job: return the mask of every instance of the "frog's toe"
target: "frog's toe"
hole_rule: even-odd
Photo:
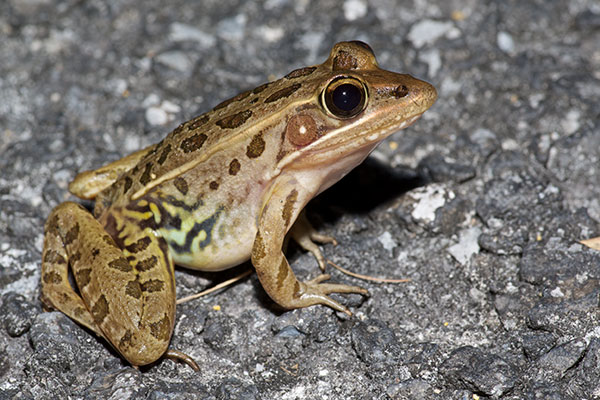
[[[165,352],[164,357],[176,361],[185,363],[195,371],[197,372],[200,371],[200,368],[194,359],[190,356],[182,352],[175,349],[169,349]]]
[[[322,274],[304,283],[310,287],[318,287],[320,291],[324,294],[337,293],[357,293],[365,295],[368,295],[368,290],[361,287],[343,284],[321,283],[322,282],[330,279],[332,277],[328,274]]]
[[[344,306],[327,296],[332,293],[355,293],[364,295],[368,295],[368,291],[361,287],[343,284],[325,283],[320,283],[330,278],[330,276],[326,274],[322,274],[311,280],[304,282],[304,292],[301,297],[304,302],[314,304],[322,304],[330,307],[338,311],[351,315],[351,312]]]
[[[313,254],[317,261],[322,272],[324,272],[326,265],[326,261],[321,251],[317,245],[311,240],[312,238],[308,236],[302,236],[295,239],[300,246],[304,249],[308,251]]]
[[[310,233],[310,237],[313,241],[321,244],[325,244],[329,243],[335,245],[339,244],[338,243],[336,239],[333,236],[327,235],[322,234],[316,231],[314,231]]]
[[[306,217],[305,213],[301,212],[298,218],[290,230],[291,237],[305,250],[313,254],[317,261],[321,270],[325,272],[326,265],[326,261],[319,248],[316,243],[324,244],[329,243],[337,245],[337,241],[331,236],[321,234],[315,230]]]

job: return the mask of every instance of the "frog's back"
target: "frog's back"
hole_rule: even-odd
[[[130,170],[119,179],[117,192],[135,200],[162,183],[174,178],[204,162],[214,154],[224,149],[229,149],[244,141],[250,145],[252,139],[247,132],[252,127],[252,133],[271,123],[270,119],[280,117],[286,108],[301,106],[308,99],[313,100],[324,84],[334,75],[339,73],[340,66],[349,69],[357,68],[352,62],[377,66],[376,59],[369,48],[367,52],[360,42],[345,42],[335,46],[329,58],[322,64],[294,70],[282,78],[242,93],[221,103],[208,112],[181,124],[162,141],[149,149],[148,153]]]
[[[252,142],[252,137],[247,136],[248,127],[269,122],[269,116],[281,114],[279,108],[287,107],[297,99],[301,100],[312,95],[321,80],[317,76],[319,67],[315,66],[293,71],[282,79],[262,85],[252,90],[247,91],[221,103],[208,112],[181,124],[163,140],[149,150],[137,165],[119,179],[118,185],[123,187],[121,193],[131,195],[135,198],[141,195],[141,190],[145,193],[165,181],[173,178],[195,167],[220,151],[232,148],[242,142]],[[306,80],[307,76],[315,74],[315,79]]]

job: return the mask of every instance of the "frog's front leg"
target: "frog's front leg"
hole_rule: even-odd
[[[120,232],[116,243],[101,224],[86,210],[76,203],[66,202],[56,207],[47,220],[42,263],[42,300],[48,306],[58,309],[103,337],[134,366],[148,364],[157,360],[167,351],[174,323],[175,307],[175,292],[173,264],[166,250],[164,239],[142,229],[131,221],[119,227],[111,216],[107,226]],[[68,280],[69,264],[72,270],[80,295],[74,291]]]
[[[329,293],[353,293],[368,294],[366,290],[360,287],[341,284],[321,283],[323,281],[329,279],[329,275],[321,275],[310,281],[300,282],[294,274],[282,250],[285,235],[308,200],[312,197],[312,193],[303,191],[300,185],[291,178],[286,181],[276,183],[264,203],[258,222],[258,228],[252,251],[251,258],[262,286],[272,299],[283,307],[289,309],[306,307],[318,304],[326,305],[336,310],[350,314],[348,309],[329,297]]]
[[[321,251],[315,242],[324,244],[325,243],[329,243],[337,245],[337,241],[331,236],[321,234],[315,230],[309,221],[304,210],[303,209],[290,229],[289,234],[303,249],[312,253],[317,260],[320,268],[324,273],[326,267],[326,261]]]

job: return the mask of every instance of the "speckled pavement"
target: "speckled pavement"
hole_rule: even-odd
[[[302,1],[145,1],[7,0],[0,3],[0,399],[591,399],[600,397],[600,253],[577,242],[600,235],[600,3],[596,0],[552,1]],[[366,283],[331,270],[334,281],[367,286],[371,296],[343,295],[335,297],[355,312],[351,319],[322,306],[283,313],[266,295],[254,275],[216,294],[178,306],[173,346],[193,356],[200,363],[200,373],[166,359],[137,371],[124,363],[109,346],[58,312],[42,312],[39,296],[40,259],[45,217],[56,204],[72,198],[65,188],[77,172],[102,165],[159,140],[180,123],[237,94],[303,66],[323,62],[335,42],[356,39],[371,44],[382,68],[409,73],[435,84],[440,98],[419,122],[384,141],[364,164],[308,205],[308,216],[322,232],[336,236],[339,246],[323,245],[325,257],[356,273],[379,277],[411,279],[403,284]],[[177,289],[180,297],[197,292],[250,268],[247,264],[230,271],[210,274],[177,270]],[[294,246],[287,251],[296,273],[305,280],[319,273],[314,258]]]

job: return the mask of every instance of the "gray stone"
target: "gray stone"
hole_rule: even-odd
[[[511,390],[516,383],[517,377],[517,373],[515,369],[500,357],[485,353],[481,350],[469,346],[465,346],[457,349],[451,353],[449,357],[440,365],[440,371],[453,387],[466,389],[489,396],[499,397]]]
[[[554,334],[542,331],[540,331],[533,333],[529,333],[523,336],[523,349],[527,357],[533,360],[537,359],[541,356],[545,354],[554,346],[556,342],[556,338]]]
[[[574,340],[564,343],[555,347],[537,360],[540,367],[546,369],[551,369],[561,374],[563,374],[575,364],[581,357],[588,345],[581,339],[574,339]]]
[[[38,311],[35,306],[26,300],[23,296],[13,292],[9,292],[2,296],[0,300],[0,314],[7,332],[10,336],[15,337],[21,336],[30,329],[32,320]]]
[[[217,387],[216,394],[216,398],[220,400],[259,400],[262,398],[259,394],[258,389],[254,385],[245,383],[240,380],[233,378],[227,379]]]
[[[74,0],[0,0],[0,308],[0,398],[28,399],[145,398],[403,398],[470,399],[475,395],[512,399],[586,399],[600,396],[597,364],[600,284],[600,254],[577,242],[600,235],[600,104],[598,14],[593,2],[487,1],[466,1],[455,7],[443,0],[421,0],[416,8],[392,1],[305,2],[223,0],[219,2],[149,1],[85,2]],[[332,295],[352,310],[352,318],[322,306],[290,311],[279,308],[268,296],[255,275],[201,299],[178,305],[171,346],[198,360],[201,373],[167,359],[134,371],[107,342],[58,313],[42,313],[39,297],[43,225],[52,207],[71,198],[66,187],[77,172],[93,169],[160,140],[182,122],[206,112],[220,102],[301,67],[323,62],[335,41],[354,39],[370,43],[382,68],[413,75],[435,84],[439,101],[412,126],[387,138],[360,166],[308,204],[307,214],[317,231],[335,236],[339,244],[320,246],[326,258],[354,272],[373,277],[412,279],[401,284],[360,281],[327,267],[334,281],[365,286],[371,295]],[[192,294],[231,277],[250,265],[216,273],[176,269],[177,296]],[[476,346],[477,372],[468,366],[447,379],[441,364],[457,346]],[[312,256],[291,243],[286,252],[295,274],[304,281],[320,274]],[[149,106],[165,110],[157,119],[145,120]],[[370,92],[369,103],[383,93]],[[93,201],[80,202],[91,210]]]
[[[417,379],[410,380],[391,385],[386,390],[386,394],[392,399],[398,400],[421,399],[431,398],[435,396],[435,393],[431,385],[427,381]]]
[[[384,322],[377,320],[366,320],[368,321],[358,323],[352,330],[352,345],[359,358],[368,365],[379,368],[383,365],[393,364],[400,361],[398,358],[400,354],[399,343],[394,333]]]

